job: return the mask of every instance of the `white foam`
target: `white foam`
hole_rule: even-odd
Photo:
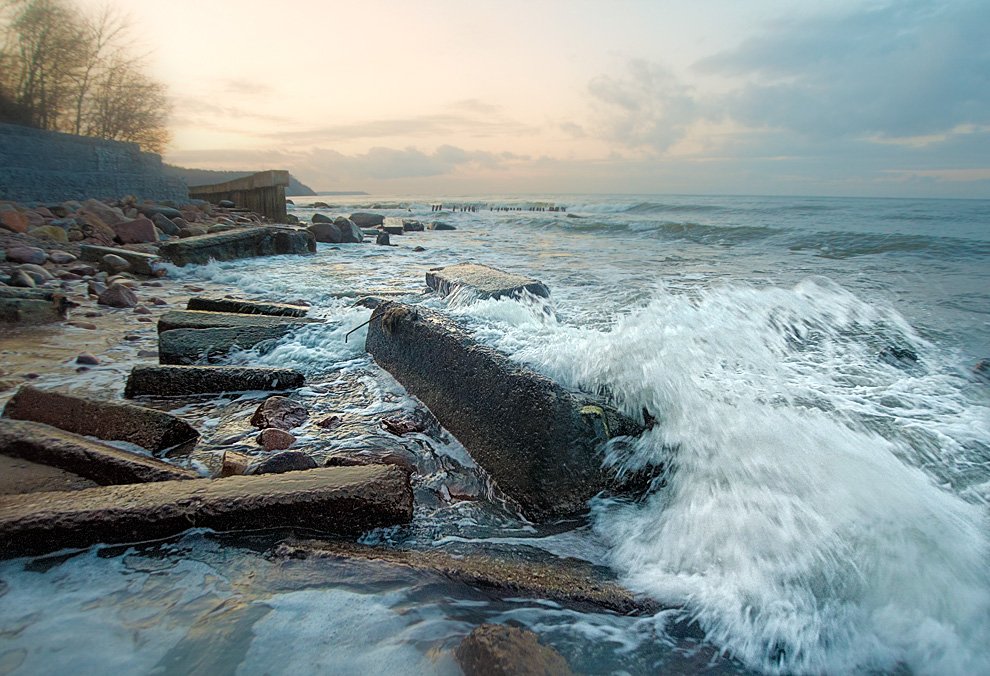
[[[623,318],[608,332],[543,325],[537,338],[524,338],[529,322],[499,341],[523,359],[563,381],[591,389],[607,385],[625,411],[636,415],[644,406],[662,421],[636,445],[628,464],[667,463],[669,485],[639,504],[605,500],[596,506],[596,531],[611,547],[609,559],[631,586],[671,603],[686,603],[715,642],[753,667],[770,671],[838,673],[866,669],[889,669],[902,662],[920,673],[990,672],[990,572],[986,505],[966,503],[952,487],[966,484],[957,469],[980,460],[974,439],[990,439],[990,421],[984,401],[971,398],[958,378],[944,375],[942,359],[896,313],[864,303],[830,282],[810,280],[790,289],[726,288],[702,292],[695,299],[663,293],[647,308]],[[903,371],[877,360],[877,351],[890,342],[921,351],[922,363]]]

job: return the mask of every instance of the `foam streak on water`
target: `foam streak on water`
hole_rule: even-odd
[[[920,673],[987,673],[990,668],[986,647],[990,634],[989,550],[986,503],[974,492],[966,502],[946,477],[959,479],[953,464],[974,461],[973,444],[990,439],[990,417],[984,401],[971,400],[963,378],[946,376],[936,356],[906,371],[876,359],[884,343],[929,348],[896,313],[863,303],[832,283],[810,280],[790,289],[733,287],[705,291],[695,298],[661,293],[648,307],[629,315],[604,332],[567,328],[522,346],[511,327],[502,345],[562,380],[591,389],[607,386],[630,415],[645,407],[661,421],[622,462],[629,465],[666,464],[667,485],[638,502],[600,500],[595,509],[596,529],[610,547],[609,560],[631,586],[672,603],[685,603],[715,643],[757,669],[780,672],[831,673],[906,666]],[[948,452],[944,461],[918,441],[920,431],[939,439]]]

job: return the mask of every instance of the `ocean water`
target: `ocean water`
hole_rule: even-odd
[[[216,263],[171,272],[211,291],[284,301],[307,300],[328,323],[300,331],[264,354],[241,353],[231,360],[293,366],[307,372],[309,386],[299,394],[313,410],[340,414],[356,426],[328,440],[304,429],[301,442],[314,454],[384,443],[385,436],[369,431],[382,415],[418,407],[362,350],[369,311],[352,304],[370,290],[453,312],[481,340],[576,390],[604,391],[631,416],[647,409],[660,423],[629,447],[615,448],[602,459],[626,471],[663,464],[664,479],[640,499],[599,496],[586,518],[538,527],[519,518],[450,435],[418,435],[389,442],[415,459],[416,512],[412,525],[369,533],[365,542],[457,551],[494,547],[581,558],[611,568],[623,584],[669,608],[651,618],[580,612],[529,599],[494,599],[466,586],[417,575],[316,561],[281,561],[270,555],[278,534],[222,535],[196,531],[169,542],[115,547],[0,563],[0,673],[96,672],[115,667],[131,673],[384,673],[458,673],[450,651],[478,622],[510,622],[530,627],[582,673],[990,673],[990,388],[973,370],[990,352],[990,201],[814,198],[553,195],[534,198],[482,195],[447,200],[447,211],[432,212],[436,196],[296,198],[290,212],[308,221],[313,200],[333,202],[327,214],[373,211],[395,218],[445,221],[458,229],[392,236],[398,247],[320,244],[317,255]],[[540,278],[551,289],[550,312],[540,303],[433,297],[422,292],[429,267],[475,261]],[[258,401],[252,396],[188,404],[179,410],[204,430],[203,468],[220,448],[250,445],[240,420]],[[530,211],[545,202],[566,206],[566,211]],[[451,205],[476,205],[475,211],[449,211]]]

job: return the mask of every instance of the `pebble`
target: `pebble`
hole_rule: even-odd
[[[137,318],[137,321],[143,323],[149,323],[154,322],[154,318],[142,316]]]
[[[90,365],[99,365],[100,361],[97,357],[89,353],[82,353],[77,356],[76,360],[75,360],[77,364]]]
[[[137,297],[133,291],[125,285],[118,283],[114,283],[106,289],[103,293],[99,294],[98,300],[98,304],[118,308],[130,308],[136,306],[138,301]]]
[[[127,260],[115,254],[107,254],[102,257],[103,263],[114,272],[119,272],[124,271],[130,268],[130,265]]]
[[[48,257],[44,250],[38,247],[22,246],[14,246],[6,250],[7,261],[18,263],[41,264],[46,261]]]
[[[35,288],[37,285],[33,277],[23,270],[14,270],[8,282],[12,286],[26,288]]]
[[[128,341],[137,341],[142,340],[142,337],[138,335],[132,334],[128,334],[123,337],[123,340]]]
[[[262,431],[258,437],[258,443],[264,447],[266,451],[283,450],[289,447],[295,442],[296,438],[289,432],[276,428],[267,428]]]
[[[74,320],[68,322],[67,321],[68,325],[83,329],[92,330],[97,329],[97,326],[93,323]]]
[[[146,307],[147,306],[139,305],[134,308],[133,313],[143,315],[148,315],[152,314],[151,310]]]
[[[76,256],[67,252],[59,250],[53,250],[48,253],[48,257],[51,262],[58,264],[66,264],[74,262],[78,259]]]
[[[148,300],[152,303],[157,306],[163,306],[168,304],[168,302],[161,298],[157,297],[153,297]]]

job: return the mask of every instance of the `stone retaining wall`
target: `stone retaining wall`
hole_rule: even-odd
[[[182,180],[165,175],[160,155],[142,152],[136,144],[78,136],[8,124],[0,124],[0,199],[22,202],[57,202],[94,197],[100,199],[118,199],[126,195],[134,195],[142,199],[188,201],[188,190]]]

